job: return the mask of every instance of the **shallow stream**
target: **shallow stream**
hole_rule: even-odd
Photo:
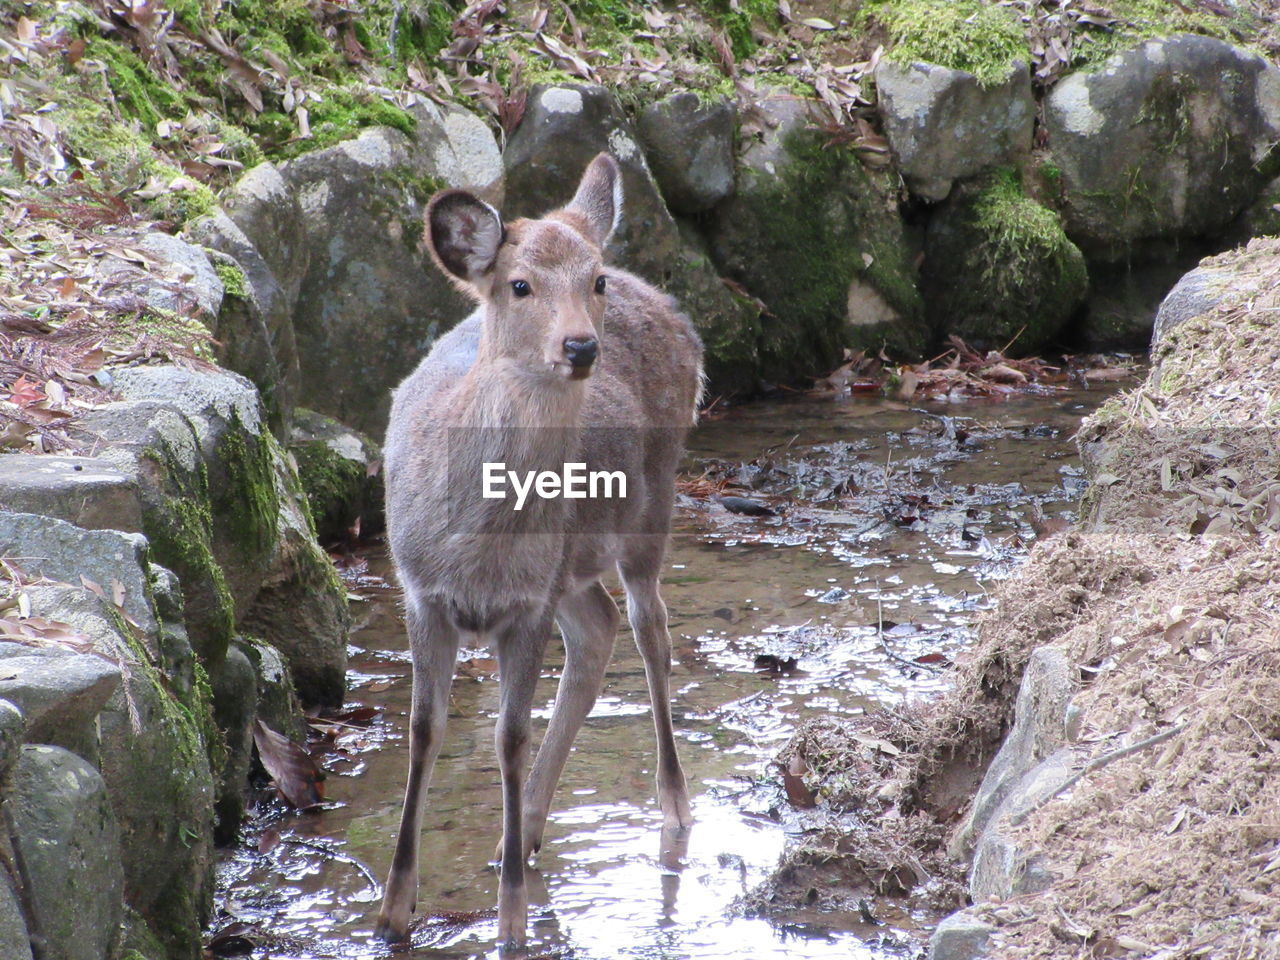
[[[642,665],[624,627],[602,697],[580,736],[559,789],[531,886],[531,954],[581,959],[894,958],[916,954],[923,934],[909,915],[871,926],[854,915],[821,915],[784,923],[741,915],[734,902],[765,879],[797,824],[771,762],[793,728],[807,716],[853,715],[938,691],[991,582],[1009,574],[1034,536],[1028,519],[1036,502],[1048,518],[1069,517],[1082,477],[1069,436],[1108,391],[1098,389],[919,407],[877,399],[806,399],[742,406],[700,426],[693,436],[664,586],[675,644],[672,704],[697,820],[681,870],[658,863],[660,823],[652,782],[653,744]],[[375,551],[355,563],[350,700],[380,709],[373,723],[331,726],[326,807],[299,815],[269,804],[220,865],[217,927],[245,923],[256,957],[371,958],[389,955],[370,935],[398,821],[405,769],[410,666],[398,603],[385,556]],[[455,682],[447,740],[431,786],[423,840],[419,915],[411,956],[495,957],[497,874],[489,867],[502,821],[492,734],[498,687],[487,651],[469,650]],[[751,497],[782,515],[765,518],[731,513],[713,496],[727,478],[740,486],[725,493]],[[553,644],[534,721],[545,724],[554,695],[560,650]]]

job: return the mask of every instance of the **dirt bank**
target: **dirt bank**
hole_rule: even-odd
[[[979,620],[976,643],[955,671],[955,688],[931,704],[871,718],[861,727],[815,724],[799,732],[783,758],[804,757],[805,780],[833,811],[857,811],[857,817],[814,832],[788,859],[757,907],[806,898],[831,903],[910,890],[916,904],[961,901],[955,878],[965,865],[948,861],[942,849],[1009,724],[1023,668],[1035,647],[1054,645],[1078,666],[1081,685],[1072,702],[1073,766],[1083,772],[1011,828],[1014,843],[1038,857],[1055,882],[1047,891],[976,905],[976,913],[996,927],[991,954],[1003,957],[1280,957],[1280,458],[1280,240],[1268,238],[1208,262],[1235,274],[1226,301],[1166,336],[1145,384],[1116,398],[1086,422],[1078,435],[1094,480],[1079,527],[1038,544],[1021,574],[998,589],[998,605]]]

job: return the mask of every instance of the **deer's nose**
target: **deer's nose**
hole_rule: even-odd
[[[583,368],[590,367],[596,359],[598,351],[598,341],[594,338],[566,338],[563,343],[564,353],[571,366],[575,368]]]

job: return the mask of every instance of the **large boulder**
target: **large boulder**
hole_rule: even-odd
[[[1188,320],[1206,313],[1233,296],[1239,279],[1237,273],[1228,267],[1207,264],[1193,269],[1182,276],[1160,303],[1152,332],[1150,348],[1153,354],[1163,340],[1178,326]]]
[[[0,873],[0,955],[11,960],[33,960],[30,945],[31,939],[22,910],[22,905],[12,879],[5,873]]]
[[[1280,137],[1280,70],[1258,55],[1206,36],[1180,35],[1145,42],[1106,61],[1096,71],[1073,73],[1056,85],[1045,102],[1045,123],[1054,162],[1060,172],[1067,232],[1092,259],[1123,260],[1148,238],[1191,237],[1219,232],[1251,202],[1266,181],[1263,161]]]
[[[33,647],[23,643],[0,641],[0,697],[18,707],[26,720],[26,739],[32,742],[61,746],[93,764],[99,763],[97,716],[121,682],[121,670],[118,665],[93,654],[78,654],[69,649],[52,646]]]
[[[1002,349],[1012,341],[1019,352],[1033,353],[1044,348],[1082,305],[1090,286],[1083,254],[1065,235],[1058,215],[1025,195],[1016,176],[1003,171],[972,187],[958,191],[931,220],[927,231],[922,280],[929,317],[942,333],[956,333],[980,348]]]
[[[300,403],[380,436],[390,408],[390,390],[414,368],[432,341],[468,313],[472,307],[432,264],[421,244],[423,206],[434,190],[450,184],[422,169],[417,145],[401,132],[387,128],[369,128],[357,138],[300,157],[286,164],[281,173],[300,201],[309,265],[293,317],[301,370]]]
[[[141,511],[136,480],[102,458],[15,453],[0,455],[0,509],[51,516],[88,529],[141,530]]]
[[[885,133],[897,160],[899,169],[912,192],[929,201],[939,201],[947,197],[954,182],[996,167],[1014,165],[1031,151],[1035,106],[1027,63],[1014,63],[1003,83],[983,85],[973,73],[928,63],[901,64],[882,59],[875,72],[877,104]]]
[[[646,105],[638,116],[636,127],[650,168],[672,213],[690,215],[708,210],[733,192],[735,167],[734,144],[737,106],[730,99],[708,100],[696,93],[683,91]]]
[[[103,777],[84,760],[59,747],[40,745],[23,746],[6,803],[12,825],[14,844],[21,859],[25,891],[42,941],[41,960],[99,960],[115,956],[123,914],[123,874],[117,825]]]
[[[908,244],[890,187],[867,172],[851,150],[828,144],[818,132],[808,128],[810,105],[789,91],[767,95],[756,107],[765,128],[760,140],[749,143],[741,155],[735,194],[715,209],[710,235],[712,256],[721,270],[763,301],[769,312],[760,325],[760,364],[767,377],[785,379],[822,375],[839,359],[842,347],[889,348],[901,354],[919,354],[930,339]]]
[[[266,273],[259,272],[253,264],[241,263],[247,274],[253,265],[255,275],[261,277],[268,273],[277,287],[286,314],[291,312],[296,303],[309,266],[310,246],[307,241],[302,210],[297,198],[275,165],[265,161],[246,172],[220,197],[226,214],[250,246],[262,257]],[[219,245],[215,247],[236,257],[236,250]],[[270,310],[275,303],[268,301],[262,305]],[[232,240],[238,248],[241,242],[233,236]]]
[[[707,256],[686,241],[665,205],[631,125],[612,93],[603,87],[583,84],[536,85],[530,93],[522,121],[510,137],[503,155],[506,172],[506,217],[539,216],[570,201],[585,167],[597,153],[608,151],[622,169],[624,201],[623,219],[611,242],[609,253],[611,261],[669,292],[693,321],[704,342],[706,368],[713,390],[749,389],[755,385],[757,370],[758,309],[736,296],[724,285]]]

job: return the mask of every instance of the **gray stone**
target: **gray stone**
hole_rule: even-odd
[[[13,766],[17,760],[24,737],[26,722],[20,710],[9,701],[0,699],[0,795],[5,792]]]
[[[195,655],[186,627],[185,605],[180,581],[173,572],[162,566],[152,563],[148,570],[158,621],[158,634],[154,652],[159,668],[168,679],[176,695],[186,697],[192,694],[195,671]]]
[[[194,424],[175,406],[159,399],[113,403],[81,415],[75,424],[83,441],[100,445],[100,455],[136,481],[142,503],[142,528],[151,543],[152,556],[180,577],[188,641],[208,664],[219,661],[234,631],[235,608],[225,573],[213,553],[214,529],[209,473]]]
[[[32,960],[30,937],[17,893],[6,871],[0,871],[0,956],[10,960]]]
[[[81,758],[56,746],[23,746],[15,771],[8,803],[27,891],[43,947],[43,960],[101,960],[115,955],[123,914],[124,880],[117,823],[102,776]]]
[[[207,495],[212,518],[212,552],[223,572],[238,612],[249,609],[263,581],[266,562],[275,548],[278,502],[272,471],[272,452],[276,445],[263,420],[259,396],[252,383],[238,374],[216,369],[189,369],[173,365],[148,365],[123,370],[116,376],[116,390],[125,400],[163,402],[180,412],[194,429],[199,448],[197,472],[202,468],[207,476]],[[159,560],[185,578],[167,555]]]
[[[442,106],[424,97],[418,97],[407,109],[416,122],[412,137],[415,169],[423,176],[435,179],[443,186],[470,189],[495,206],[500,207],[503,199],[503,167],[501,151],[492,131],[483,120],[456,104]]]
[[[254,666],[257,692],[257,718],[272,729],[300,743],[306,736],[303,709],[297,695],[288,664],[279,651],[269,644],[250,638],[243,638],[240,642],[242,650]]]
[[[296,197],[278,168],[265,161],[246,172],[221,198],[227,215],[239,229],[247,242],[263,259],[272,279],[280,289],[282,308],[287,315],[292,313],[308,269],[310,250],[305,233],[302,210]],[[265,309],[274,309],[273,304],[264,304]],[[235,250],[225,249],[227,253],[236,256]],[[230,238],[239,246],[238,238]],[[247,269],[254,264],[242,264]]]
[[[1045,124],[1065,201],[1067,231],[1091,259],[1124,260],[1132,256],[1136,245],[1150,238],[1194,237],[1221,231],[1259,193],[1264,181],[1259,165],[1280,135],[1280,70],[1256,54],[1206,36],[1180,35],[1147,41],[1104,62],[1096,71],[1070,74],[1055,86],[1045,101]]]
[[[925,63],[903,65],[882,59],[875,72],[878,107],[886,134],[898,162],[899,169],[913,192],[929,201],[940,201],[948,195],[954,182],[995,167],[1012,166],[1031,151],[1035,106],[1027,63],[1015,62],[1004,82],[983,87],[972,73]]]
[[[101,657],[53,647],[34,653],[28,645],[0,641],[0,696],[18,707],[26,719],[25,741],[60,746],[75,753],[93,765],[99,763],[97,717],[121,681],[120,667]]]
[[[1144,258],[1130,262],[1108,263],[1094,260],[1089,266],[1091,288],[1086,311],[1078,330],[1083,343],[1093,350],[1142,350],[1148,347],[1152,338],[1153,324],[1161,302],[1184,274],[1195,267],[1207,251],[1205,245],[1194,241],[1184,241],[1173,244],[1151,241],[1144,243]]]
[[[165,282],[142,280],[131,286],[136,293],[154,308],[171,311],[182,316],[192,316],[213,327],[220,309],[224,292],[223,285],[207,256],[201,248],[182,239],[163,232],[153,232],[145,235],[139,244],[140,248],[164,262]]]
[[[309,264],[293,319],[301,371],[300,403],[380,436],[388,414],[391,388],[408,374],[437,337],[469,312],[470,305],[432,264],[421,244],[423,206],[431,191],[419,166],[416,145],[402,133],[388,128],[369,128],[357,138],[296,158],[281,171],[301,204]]]
[[[134,480],[109,462],[99,458],[15,453],[0,455],[0,509],[52,516],[88,529],[140,530],[141,526],[141,506]]]
[[[727,98],[709,103],[697,94],[685,91],[671,95],[644,108],[637,119],[637,132],[653,174],[671,211],[675,213],[690,215],[708,210],[733,192],[735,163],[734,152],[735,104]]]
[[[610,243],[608,259],[670,293],[693,321],[704,343],[706,368],[712,391],[750,389],[757,383],[758,308],[728,291],[707,255],[686,241],[663,201],[628,118],[611,92],[601,85],[567,84],[558,86],[537,85],[531,90],[522,121],[509,138],[503,156],[506,173],[506,217],[537,216],[568,203],[588,163],[600,152],[610,152],[622,170],[624,205],[622,220]]]
[[[215,251],[214,260],[221,254],[244,275],[243,290],[228,289],[217,319],[215,355],[219,364],[250,379],[258,389],[273,429],[282,438],[286,435],[299,385],[300,372],[292,320],[294,302],[277,279],[265,257],[235,222],[221,208],[189,224],[185,233]]]
[[[976,918],[967,911],[962,910],[948,916],[939,923],[930,939],[928,956],[929,960],[977,960],[989,956],[990,937],[995,928],[991,925]]]
[[[1078,686],[1078,671],[1062,651],[1051,647],[1040,647],[1033,650],[1024,671],[1015,705],[1014,722],[1000,749],[989,765],[966,819],[951,842],[950,851],[953,856],[964,857],[996,816],[998,810],[1024,777],[1046,758],[1061,748],[1066,739],[1067,707]]]
[[[218,840],[225,843],[234,841],[244,810],[244,795],[248,785],[253,745],[252,728],[257,712],[257,681],[255,668],[237,641],[233,641],[224,660],[210,676],[215,718],[225,740],[226,758],[220,773],[215,806],[218,820]]]
[[[107,530],[89,531],[58,519],[32,514],[0,512],[0,554],[22,559],[13,561],[31,578],[44,577],[79,587],[82,577],[94,582],[110,597],[115,581],[123,588],[123,610],[145,633],[154,634],[157,625],[149,582],[147,577],[148,545],[146,538],[138,534]]]
[[[1056,880],[1041,852],[1025,845],[1011,829],[1018,821],[1063,788],[1075,773],[1074,757],[1071,748],[1062,748],[1034,766],[1010,787],[997,809],[993,812],[976,845],[969,880],[969,895],[974,904],[994,898],[1003,899],[1043,891]]]
[[[1222,267],[1200,266],[1183,275],[1162,301],[1157,311],[1153,327],[1150,348],[1153,355],[1163,339],[1179,325],[1195,317],[1201,316],[1236,294],[1232,287],[1236,277],[1230,269]]]
[[[288,447],[297,464],[299,479],[306,494],[312,518],[320,541],[327,543],[345,538],[358,521],[363,536],[382,530],[383,485],[380,450],[372,440],[331,418],[315,412],[298,409]]]
[[[809,125],[812,103],[798,98],[788,89],[767,93],[752,109],[760,116],[761,138],[747,142],[740,159],[735,194],[715,208],[710,227],[711,254],[719,269],[765,303],[770,314],[761,318],[757,338],[760,369],[767,378],[789,380],[820,375],[838,363],[846,346],[877,351],[886,345],[898,354],[919,355],[931,337],[918,288],[914,259],[894,199],[894,188],[882,174],[869,174],[852,150],[831,146]]]
[[[274,451],[273,474],[279,506],[275,546],[265,565],[262,590],[241,623],[246,631],[263,637],[283,654],[290,666],[298,694],[306,703],[341,704],[345,693],[346,647],[351,623],[345,591],[327,554],[319,547],[298,476],[279,448]]]
[[[211,904],[213,852],[212,815],[214,787],[208,759],[206,733],[212,732],[212,718],[205,692],[188,677],[163,677],[150,653],[159,642],[152,633],[142,636],[140,645],[122,635],[105,602],[81,589],[49,586],[28,586],[34,614],[68,624],[85,638],[93,649],[127,665],[124,682],[107,702],[98,717],[100,766],[120,836],[116,857],[123,868],[129,905],[143,915],[175,956],[198,956],[201,928]]]

